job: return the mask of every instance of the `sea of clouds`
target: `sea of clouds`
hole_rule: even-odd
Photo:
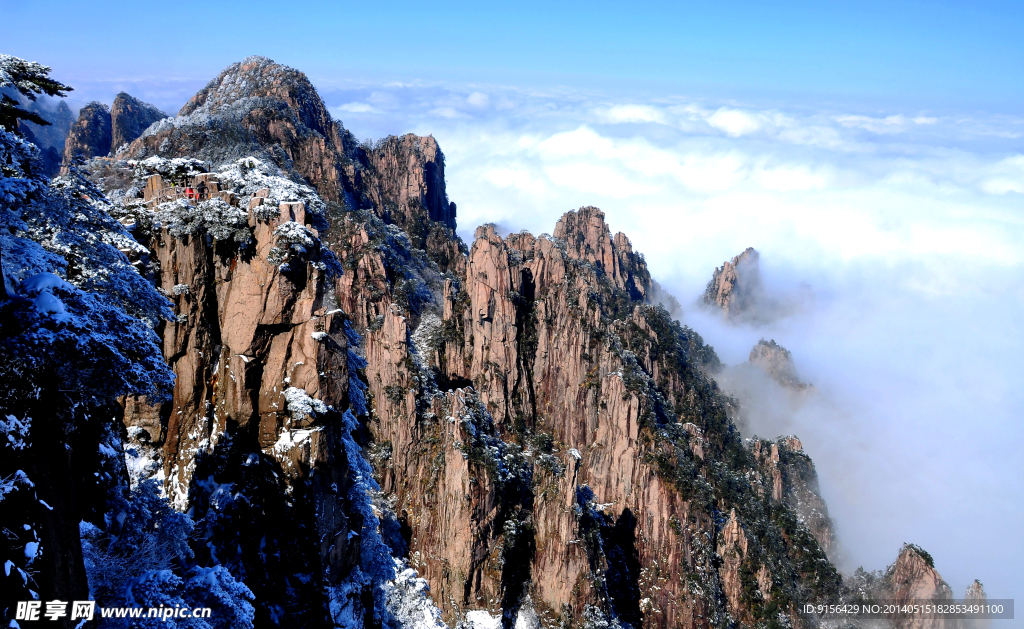
[[[699,331],[731,366],[743,363],[759,337],[772,338],[792,351],[801,377],[814,385],[814,393],[797,402],[775,388],[732,385],[747,407],[746,431],[768,437],[797,433],[818,467],[822,488],[840,536],[843,568],[885,569],[904,542],[918,543],[935,555],[937,567],[959,596],[975,577],[983,581],[991,598],[1024,594],[1024,549],[1018,529],[1024,515],[1024,375],[1024,119],[996,115],[865,110],[831,104],[810,109],[554,88],[529,90],[490,86],[457,87],[429,83],[362,85],[316,81],[335,116],[360,137],[375,138],[392,133],[434,134],[445,152],[449,196],[457,203],[460,234],[469,241],[476,225],[491,221],[508,231],[550,232],[561,213],[587,204],[603,208],[613,229],[625,232],[645,256],[655,278],[683,303],[682,320]],[[767,290],[790,314],[755,325],[730,325],[695,304],[714,268],[749,246],[758,249]]]

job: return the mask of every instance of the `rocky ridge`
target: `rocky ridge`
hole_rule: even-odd
[[[167,116],[153,106],[122,92],[115,97],[112,107],[93,101],[80,110],[78,119],[71,126],[64,144],[63,159],[64,169],[78,157],[85,159],[96,157],[104,157],[118,152],[141,135],[152,124]]]
[[[808,389],[811,385],[801,381],[797,374],[794,360],[790,351],[776,343],[774,339],[766,340],[762,338],[752,349],[747,362],[760,368],[781,386],[797,391]]]
[[[284,171],[314,186],[323,199],[334,202],[346,202],[351,207],[358,207],[358,199],[353,199],[355,170],[352,159],[356,144],[351,134],[333,120],[311,84],[303,73],[275,63],[263,57],[250,57],[229,66],[183,106],[176,116],[168,118],[150,128],[125,151],[124,158],[137,159],[155,155],[167,158],[188,157],[219,164],[251,156],[276,165]]]
[[[109,154],[111,143],[111,124],[110,109],[105,105],[95,101],[87,104],[80,110],[78,118],[72,126],[65,143],[64,158],[64,165],[70,164],[77,156],[86,159],[94,157],[104,157]]]
[[[950,601],[954,599],[952,590],[936,569],[931,555],[915,544],[904,544],[895,562],[884,571],[866,572],[859,568],[848,580],[845,587],[849,601],[860,603],[871,603],[886,602],[900,605]],[[884,625],[898,629],[972,629],[991,625],[991,620],[975,620],[934,617],[923,614],[898,614],[885,619]],[[987,597],[982,584],[976,580],[966,588],[962,601],[984,603]]]
[[[153,106],[123,92],[116,96],[110,109],[111,121],[111,153],[116,153],[139,137],[152,124],[167,117],[168,115]]]
[[[314,187],[323,200],[342,211],[369,209],[386,221],[404,227],[419,248],[426,249],[443,268],[460,253],[454,233],[455,205],[447,200],[444,184],[444,156],[434,138],[409,135],[387,138],[373,145],[360,144],[339,121],[334,120],[305,74],[262,57],[253,56],[231,65],[194,96],[174,117],[166,118],[150,128],[127,148],[122,157],[135,160],[157,155],[166,158],[195,158],[218,164],[251,156],[276,167],[282,174]]]

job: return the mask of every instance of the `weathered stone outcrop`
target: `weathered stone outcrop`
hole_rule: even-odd
[[[715,269],[712,279],[707,285],[702,300],[705,306],[720,309],[727,318],[734,319],[752,316],[757,306],[756,302],[762,290],[759,266],[759,254],[755,249],[749,247],[740,254]]]
[[[444,156],[433,136],[423,137],[408,134],[400,137],[390,136],[371,146],[361,146],[357,155],[360,165],[359,189],[366,205],[385,221],[400,226],[409,237],[413,247],[424,250],[442,271],[455,270],[463,263],[466,251],[460,239],[455,235],[456,219],[456,204],[448,200],[445,187]]]
[[[168,116],[155,107],[125,93],[121,92],[116,96],[110,109],[111,123],[111,150],[114,154],[122,147],[134,141],[153,123]]]
[[[98,102],[91,102],[80,110],[78,119],[72,126],[65,144],[64,153],[64,165],[69,164],[77,156],[87,159],[93,157],[104,157],[110,154],[112,133],[110,109],[105,105]]]
[[[779,384],[790,389],[799,391],[811,387],[799,379],[791,352],[777,343],[773,339],[767,341],[762,338],[751,350],[748,360],[751,364],[760,368]]]
[[[762,479],[773,500],[786,502],[814,537],[822,549],[835,561],[836,542],[834,528],[825,503],[820,494],[816,470],[811,459],[803,450],[802,443],[795,436],[780,437],[774,442],[757,439],[751,445],[752,451],[761,468]]]
[[[968,587],[965,594],[964,599],[972,602],[983,603],[988,600],[982,584],[979,580],[974,580]]]
[[[976,580],[967,587],[964,598],[966,603],[971,604],[983,605],[987,603],[987,596],[980,581]],[[963,622],[963,629],[990,629],[993,623],[991,619],[970,619]]]
[[[400,137],[391,136],[382,140],[365,152],[367,167],[362,173],[363,191],[382,219],[398,225],[406,231],[417,248],[425,249],[427,234],[422,232],[436,222],[453,231],[456,226],[456,205],[448,201],[445,190],[444,156],[433,136],[423,137],[408,134]]]
[[[952,590],[936,570],[931,556],[918,547],[907,543],[902,549],[896,561],[886,572],[886,577],[891,589],[887,593],[893,601],[899,604],[916,603],[931,601],[948,601],[953,598]],[[944,629],[959,626],[958,622],[945,619],[926,616],[915,616],[894,618],[893,624],[896,629]]]

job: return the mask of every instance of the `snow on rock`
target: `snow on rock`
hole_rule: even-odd
[[[469,626],[473,629],[501,629],[502,625],[502,619],[500,615],[494,616],[490,615],[487,611],[481,610],[473,610],[466,613],[466,620]]]
[[[248,222],[248,216],[246,211],[230,205],[220,198],[214,198],[193,204],[188,199],[179,199],[159,205],[153,216],[154,227],[165,227],[171,235],[179,237],[203,232],[218,241],[234,241],[240,243],[247,243],[253,238]]]
[[[281,264],[292,254],[300,255],[305,254],[319,242],[317,236],[307,227],[294,221],[288,221],[277,226],[273,233],[276,239],[275,245],[270,251],[267,258],[268,262],[277,265]]]
[[[323,402],[310,397],[304,390],[294,387],[289,387],[283,392],[286,402],[286,408],[291,414],[293,419],[297,420],[311,415],[324,414],[327,412],[328,408]]]
[[[217,175],[221,184],[235,190],[240,197],[250,199],[258,193],[263,193],[263,202],[253,210],[263,221],[278,215],[280,203],[302,203],[307,214],[318,219],[324,217],[326,212],[326,205],[313,188],[297,183],[280,175],[277,168],[254,157],[247,157],[224,165]]]

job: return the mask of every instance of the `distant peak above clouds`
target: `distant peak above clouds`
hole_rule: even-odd
[[[740,254],[715,269],[712,279],[708,284],[702,299],[705,306],[719,308],[728,319],[749,318],[756,308],[756,302],[763,291],[760,274],[758,253],[753,247],[749,247]]]

